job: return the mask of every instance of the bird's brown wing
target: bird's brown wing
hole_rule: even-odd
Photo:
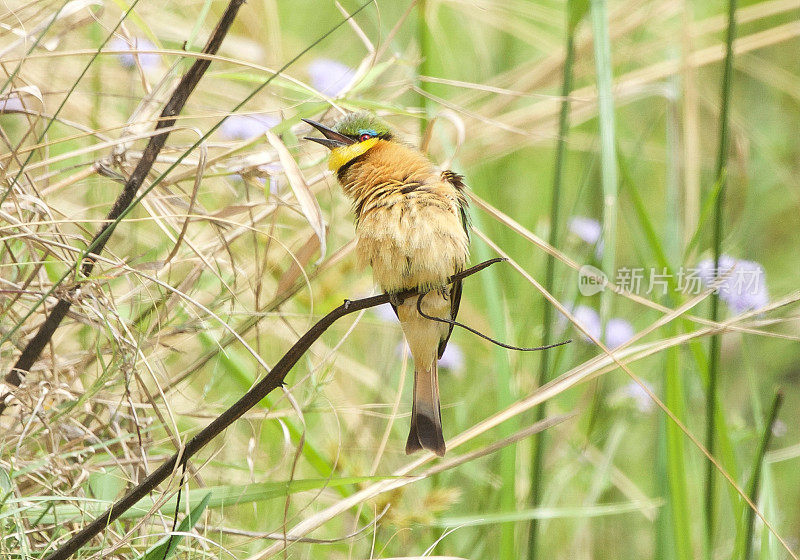
[[[456,320],[462,293],[462,283],[460,279],[452,283],[450,294],[450,317],[452,321]],[[451,323],[448,330],[447,336],[440,341],[438,348],[438,357],[441,359],[453,330],[455,324]]]
[[[455,188],[457,194],[459,209],[462,225],[469,239],[469,230],[470,222],[468,210],[468,201],[464,192],[467,189],[463,182],[463,176],[448,170],[441,173],[441,177],[443,181],[451,185]],[[462,293],[462,281],[458,280],[452,283],[450,291],[450,319],[455,322],[459,310]],[[438,349],[438,357],[441,358],[444,352],[455,325],[451,323],[448,330],[447,336],[441,340]]]

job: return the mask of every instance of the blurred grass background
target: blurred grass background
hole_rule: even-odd
[[[573,337],[572,345],[540,354],[508,352],[456,329],[441,379],[444,430],[450,448],[443,462],[404,456],[412,376],[398,324],[386,309],[371,310],[335,325],[293,370],[285,394],[272,395],[192,461],[181,512],[193,511],[169,554],[182,558],[369,558],[441,555],[463,558],[788,558],[800,548],[798,320],[800,149],[800,1],[772,0],[737,4],[723,198],[717,171],[727,2],[642,1],[378,1],[371,4],[287,69],[184,159],[117,228],[92,277],[83,281],[72,311],[0,420],[0,556],[39,559],[103,510],[264,375],[251,353],[230,334],[236,331],[268,365],[274,363],[313,321],[346,299],[373,293],[371,275],[354,263],[352,211],[324,164],[324,150],[301,139],[311,131],[299,118],[329,121],[346,110],[377,110],[412,144],[424,144],[432,159],[465,175],[474,195],[473,262],[503,253],[514,259],[467,280],[460,320],[505,341],[526,346]],[[2,204],[0,218],[0,361],[5,375],[54,298],[24,318],[84,249],[135,165],[165,100],[226,6],[220,2],[138,2],[105,44],[131,3],[94,0],[6,3],[0,16]],[[361,3],[249,1],[179,120],[156,166],[153,180],[262,82]],[[655,323],[697,295],[680,289],[678,278],[712,256],[714,222],[722,230],[721,249],[745,270],[763,270],[757,302],[721,296],[719,319],[730,328],[721,338],[713,453],[732,480],[747,490],[760,464],[758,507],[791,552],[756,518],[749,552],[746,504],[721,475],[714,477],[714,523],[706,528],[706,457],[627,373],[603,358],[608,347],[702,442],[706,428],[710,297],[661,325]],[[178,476],[78,554],[162,558],[157,546],[171,529]],[[629,294],[580,295],[574,264],[597,266]],[[325,251],[298,202],[297,189],[313,192],[326,224]],[[537,437],[513,438],[538,418],[575,414]],[[282,141],[300,167],[305,181],[290,184],[275,145]],[[543,284],[581,326],[564,318],[529,279]],[[768,417],[776,387],[783,387],[785,401],[774,424]],[[647,289],[653,275],[667,270],[669,289]],[[643,270],[640,288],[624,283],[623,270]],[[495,428],[483,421],[502,410],[506,419]],[[766,432],[773,438],[763,458],[758,450]],[[557,249],[549,266],[544,239]],[[561,138],[561,172],[553,178]],[[548,394],[536,387],[557,378]],[[79,281],[72,275],[55,295]]]

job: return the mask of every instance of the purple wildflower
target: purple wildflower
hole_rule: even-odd
[[[581,216],[574,216],[569,221],[568,227],[571,232],[587,243],[594,244],[600,239],[602,228],[599,222],[593,219]]]
[[[741,313],[765,307],[770,302],[765,280],[765,273],[763,267],[756,262],[744,260],[738,260],[728,255],[720,255],[718,271],[714,270],[714,259],[705,259],[697,265],[697,274],[705,286],[710,286],[717,278],[724,277],[717,287],[720,297],[731,309],[735,313]]]
[[[126,68],[132,69],[136,67],[136,59],[138,58],[139,63],[143,69],[148,70],[156,69],[160,63],[160,56],[156,53],[138,53],[139,50],[147,51],[156,49],[155,45],[147,39],[134,39],[132,45],[124,39],[116,36],[109,44],[109,49],[117,51],[131,51],[131,53],[118,54],[116,55],[121,65]]]
[[[578,324],[595,339],[600,339],[601,335],[601,322],[598,313],[590,307],[583,305],[579,305],[570,311]],[[568,319],[562,315],[558,320],[563,329],[566,325]],[[581,336],[584,340],[591,341],[582,331]]]
[[[621,392],[624,397],[630,399],[634,404],[639,412],[647,413],[653,410],[654,406],[654,402],[649,395],[639,384],[634,381],[630,381],[627,385],[623,387]],[[644,382],[644,383],[651,392],[652,388],[648,383]]]
[[[266,185],[266,178],[249,174],[248,178],[262,185]],[[241,174],[237,173],[233,173],[228,176],[235,182],[244,182],[245,178]]]
[[[257,137],[266,133],[266,131],[275,126],[281,122],[276,117],[262,114],[250,115],[244,115],[234,114],[227,117],[221,126],[220,131],[222,135],[229,139],[236,140],[248,140]]]
[[[411,353],[409,348],[405,341],[401,341],[396,344],[395,350],[395,356],[401,357],[405,355],[411,358]]]
[[[598,258],[601,257],[603,249],[603,240],[601,239],[602,227],[598,221],[593,219],[581,216],[575,216],[569,219],[568,227],[569,231],[588,244],[595,246],[595,253]]]
[[[635,331],[630,323],[624,319],[618,318],[611,318],[606,324],[604,340],[606,345],[611,349],[617,348],[630,340],[635,335]],[[571,306],[567,306],[577,323],[595,339],[600,340],[603,332],[600,316],[596,310],[588,306],[583,305],[579,305],[573,308]],[[562,330],[567,327],[568,319],[563,315],[559,313],[558,324],[558,328]],[[587,341],[592,340],[581,331],[580,336]]]
[[[443,354],[438,363],[439,367],[453,371],[459,371],[463,369],[464,365],[464,356],[461,348],[451,341],[447,345]]]
[[[788,427],[786,423],[781,420],[776,420],[772,426],[772,434],[776,437],[781,437],[785,436],[788,432]]]
[[[14,95],[8,97],[4,99],[0,99],[0,114],[4,113],[8,113],[25,112],[25,108],[23,103],[21,99],[18,95]]]
[[[635,332],[631,324],[626,320],[619,318],[612,318],[607,321],[605,332],[605,340],[606,346],[610,349],[616,348],[624,344],[633,338]]]
[[[376,306],[371,309],[372,313],[379,319],[385,322],[392,323],[397,323],[397,316],[389,304],[385,304]]]
[[[463,353],[459,347],[451,341],[448,344],[442,357],[438,362],[438,367],[456,372],[462,370],[464,366],[464,357]],[[412,355],[406,342],[402,341],[395,347],[395,354],[399,357],[406,355],[411,359]]]
[[[350,82],[355,74],[354,70],[339,61],[324,58],[320,58],[311,62],[308,68],[311,84],[316,90],[330,97],[335,97],[340,94],[343,90]]]

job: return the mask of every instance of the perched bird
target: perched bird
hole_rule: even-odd
[[[345,194],[352,199],[355,215],[357,243],[356,252],[361,263],[371,265],[375,281],[391,298],[392,305],[399,319],[414,360],[414,392],[410,431],[406,446],[407,455],[424,448],[442,456],[446,449],[441,426],[437,363],[445,349],[454,325],[423,318],[417,310],[417,296],[402,302],[395,295],[409,289],[429,292],[424,298],[421,308],[425,314],[442,319],[456,319],[461,296],[461,281],[446,284],[450,276],[464,269],[469,257],[468,204],[461,176],[450,171],[438,172],[428,158],[418,150],[398,140],[388,125],[370,113],[350,113],[330,128],[310,120],[303,119],[323,134],[324,138],[308,138],[330,149],[329,168],[335,172]]]

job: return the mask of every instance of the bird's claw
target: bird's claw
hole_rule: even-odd
[[[402,305],[404,301],[405,298],[401,297],[399,293],[390,293],[388,294],[389,298],[389,302],[395,307],[398,307]]]

